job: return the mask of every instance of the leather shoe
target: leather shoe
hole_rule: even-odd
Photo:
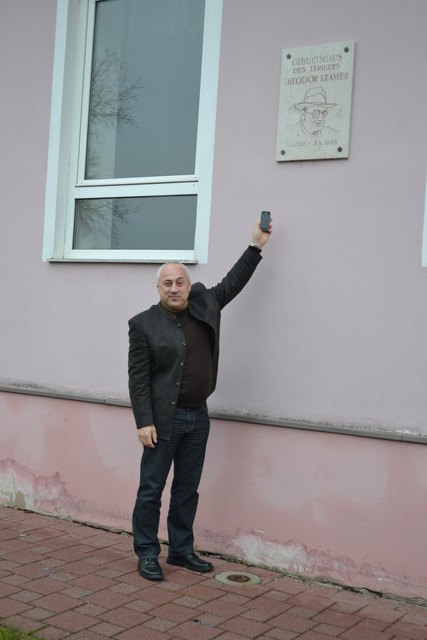
[[[164,575],[157,559],[152,557],[146,558],[140,557],[138,561],[138,571],[141,576],[147,579],[160,581],[164,579]]]
[[[211,563],[203,560],[199,557],[192,551],[185,554],[179,555],[168,555],[166,562],[169,564],[183,567],[191,571],[203,573],[213,571],[214,567]]]

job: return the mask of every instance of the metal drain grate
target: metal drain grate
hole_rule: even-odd
[[[224,571],[226,572],[221,572],[215,575],[215,579],[223,584],[229,585],[240,586],[252,586],[260,583],[261,579],[257,576],[253,574],[245,572],[235,571]]]

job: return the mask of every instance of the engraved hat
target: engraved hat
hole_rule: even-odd
[[[326,93],[322,87],[312,87],[305,93],[303,102],[294,105],[295,109],[302,110],[308,107],[314,107],[325,108],[329,109],[335,106],[338,103],[327,103]]]

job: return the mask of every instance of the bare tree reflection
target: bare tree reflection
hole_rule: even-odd
[[[141,78],[136,79],[133,83],[129,81],[129,67],[125,62],[121,61],[118,52],[106,48],[103,59],[94,59],[92,67],[90,108],[89,113],[89,122],[114,128],[126,126],[131,127],[138,127],[137,121],[132,112],[132,107],[139,97],[139,93],[142,89]]]
[[[128,65],[122,61],[116,51],[106,49],[103,58],[94,58],[92,66],[90,102],[89,108],[85,178],[90,180],[105,177],[102,173],[105,148],[105,130],[108,129],[114,132],[123,127],[138,128],[138,121],[134,116],[134,111],[140,98],[140,93],[142,89],[141,78],[130,81]],[[111,248],[120,248],[120,237],[124,226],[128,224],[128,215],[136,211],[136,207],[131,207],[129,199],[109,199],[77,200],[76,207],[76,220],[74,238],[74,248],[90,248],[94,249]]]
[[[130,215],[138,211],[137,207],[130,204],[130,198],[114,199],[85,199],[76,201],[76,211],[73,249],[120,249],[124,227],[129,224]]]

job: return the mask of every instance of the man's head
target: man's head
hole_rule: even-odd
[[[295,108],[300,111],[300,125],[303,130],[311,135],[315,135],[321,132],[325,124],[329,109],[335,107],[338,103],[328,103],[325,91],[322,87],[313,87],[305,93],[303,102],[294,105]]]
[[[162,303],[169,311],[174,312],[182,311],[187,307],[189,294],[191,289],[191,283],[189,273],[187,269],[183,264],[177,263],[166,263],[159,268],[157,275],[157,286]]]

